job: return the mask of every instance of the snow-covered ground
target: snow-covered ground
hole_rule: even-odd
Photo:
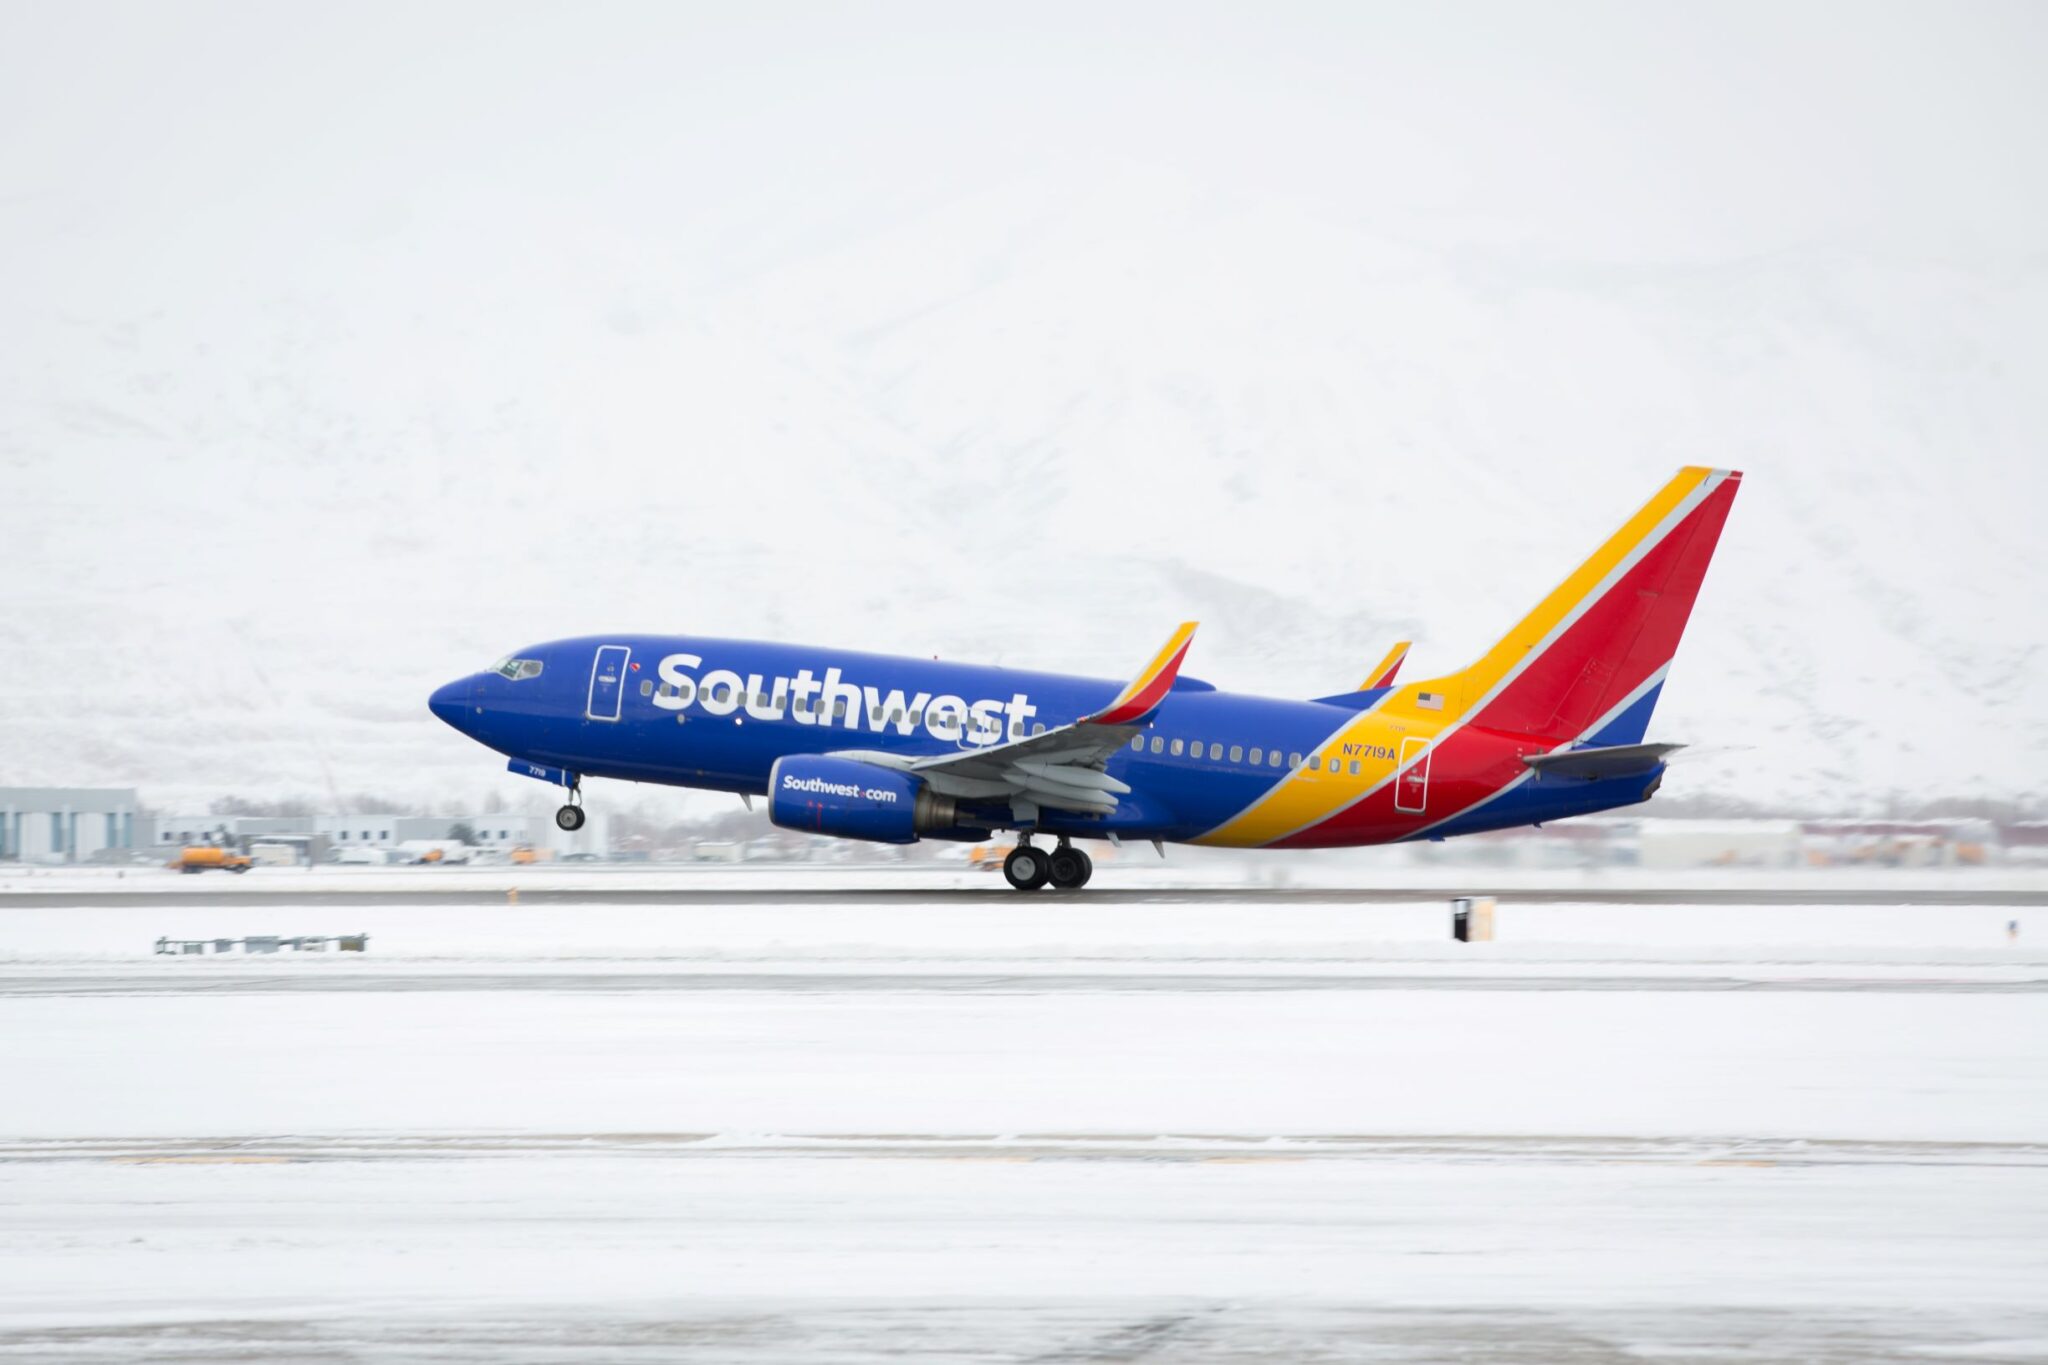
[[[1492,1160],[1126,1159],[640,1157],[617,1154],[390,1159],[290,1164],[29,1161],[0,1165],[8,1228],[0,1255],[0,1360],[721,1361],[1494,1361],[2036,1359],[2048,1346],[2048,1320],[2038,1307],[2048,1176],[2039,1166],[1784,1166],[1722,1159],[1561,1165],[1513,1152]]]
[[[1361,862],[1356,851],[1247,854],[1175,847],[1171,861],[1157,861],[1149,849],[1096,847],[1092,898],[1119,891],[1216,894],[1244,888],[1265,891],[1352,891],[1364,898],[1390,892],[1439,895],[1534,893],[1550,900],[1579,891],[1591,899],[1740,899],[1819,902],[1851,898],[1870,904],[1966,901],[1971,895],[2048,902],[2048,866],[1860,870],[1824,868],[1649,869],[1611,866],[1548,869],[1439,866]],[[135,896],[282,900],[331,893],[402,894],[429,901],[444,893],[675,893],[734,892],[747,899],[765,892],[932,893],[981,889],[1004,894],[1001,874],[948,860],[920,863],[821,864],[749,863],[648,864],[600,863],[513,865],[256,867],[242,876],[212,872],[187,877],[155,864],[124,867],[0,865],[0,896],[21,903],[40,895],[103,900]]]
[[[220,1359],[865,1361],[870,1360],[1488,1360],[2030,1358],[2048,1347],[2048,953],[2000,907],[1504,904],[1495,944],[1448,943],[1442,902],[1114,901],[993,896],[776,901],[771,877],[731,904],[479,906],[416,898],[342,907],[255,903],[236,893],[173,903],[0,904],[0,1360]],[[155,937],[364,930],[369,954],[158,958]]]

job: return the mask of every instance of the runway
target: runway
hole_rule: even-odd
[[[1022,897],[997,880],[968,887],[811,888],[777,889],[679,884],[659,888],[530,886],[515,875],[498,878],[491,886],[411,884],[369,889],[340,889],[316,883],[300,886],[281,879],[220,890],[215,887],[0,891],[0,910],[12,905],[72,908],[112,904],[191,905],[221,901],[343,909],[423,901],[455,907],[499,906],[516,890],[518,904],[537,906],[713,907],[720,906],[985,906]],[[1409,905],[1426,896],[1498,895],[1522,904],[1857,906],[1880,904],[1931,906],[1980,905],[2021,908],[2048,906],[2048,888],[1903,886],[1891,891],[1820,885],[1677,889],[1632,884],[1501,888],[1490,879],[1477,877],[1430,892],[1411,887],[1117,886],[1106,881],[1075,893],[1031,892],[1038,899],[1110,907],[1147,905],[1360,906]]]
[[[306,972],[206,971],[180,979],[164,974],[0,975],[0,998],[47,996],[216,996],[333,993],[584,993],[614,995],[719,992],[851,995],[1219,994],[1293,992],[1685,992],[1933,994],[2037,994],[2048,992],[2048,978],[2015,979],[1958,975],[1911,978],[1824,975],[1754,978],[1726,975],[1384,975],[1337,973],[1191,973],[783,972],[597,971],[500,974],[483,971],[385,973],[372,970],[314,974]]]
[[[335,907],[228,892],[69,906],[19,896],[0,908],[0,1361],[583,1362],[1208,1362],[1773,1360],[2034,1359],[2047,1352],[2048,946],[2012,937],[2007,906],[1504,902],[1497,942],[1455,944],[1436,894],[1362,906],[1318,894],[1098,900],[979,891],[779,896],[758,879],[722,901],[463,904],[429,894]],[[157,937],[367,932],[368,953],[157,956]]]
[[[276,1163],[101,1160],[0,1161],[8,1233],[0,1247],[0,1359],[15,1361],[512,1362],[704,1361],[730,1365],[904,1360],[1122,1365],[1132,1362],[1560,1362],[1605,1365],[1672,1357],[1695,1361],[2037,1360],[2048,1341],[2048,1315],[2037,1307],[2048,1174],[2036,1166],[1920,1165],[1908,1160],[1782,1165],[1751,1157],[1554,1159],[1540,1154],[1116,1159],[1021,1150],[968,1155],[616,1154],[589,1152],[374,1155]]]

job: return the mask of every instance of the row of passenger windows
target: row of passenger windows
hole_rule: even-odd
[[[1141,735],[1134,738],[1131,746],[1134,751],[1175,756],[1184,755],[1210,761],[1226,761],[1226,748],[1220,743]],[[1227,762],[1257,767],[1280,768],[1284,762],[1281,750],[1253,746],[1247,752],[1243,745],[1230,745],[1227,750]],[[1285,754],[1285,766],[1291,770],[1304,767],[1303,755],[1297,751]],[[1306,761],[1307,771],[1320,771],[1324,768],[1321,755],[1311,754]],[[1327,769],[1334,774],[1343,771],[1345,762],[1332,756]],[[1349,760],[1348,775],[1360,775],[1361,761]]]
[[[1222,743],[1139,735],[1132,740],[1133,751],[1189,757],[1225,762],[1226,748]],[[1229,745],[1227,750],[1228,762],[1276,769],[1283,766],[1283,752],[1258,746]],[[868,708],[868,721],[875,726],[909,723],[913,727],[923,723],[923,710]],[[780,708],[788,701],[786,695],[761,692],[737,700],[760,709]],[[827,716],[825,705],[800,698],[790,707],[797,715]],[[1285,754],[1285,766],[1291,770],[1304,767],[1303,755],[1297,751]],[[830,712],[830,719],[843,719],[849,714],[848,702],[837,700]],[[1321,755],[1308,755],[1305,767],[1310,771],[1324,770]],[[656,687],[650,679],[641,681],[641,696],[655,695]],[[1344,772],[1345,761],[1332,757],[1328,766],[1331,773]],[[1022,738],[1024,731],[1021,722],[1011,722],[1010,738]],[[678,690],[666,682],[659,687],[660,696],[673,697]],[[1348,775],[1357,776],[1362,771],[1359,760],[1349,760]],[[1030,732],[1033,736],[1045,732],[1044,723],[1033,723]]]

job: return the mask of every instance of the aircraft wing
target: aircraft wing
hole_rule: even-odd
[[[966,800],[1008,801],[1021,820],[1035,817],[1037,806],[1084,814],[1110,815],[1130,787],[1104,772],[1109,759],[1147,726],[1173,685],[1198,623],[1185,623],[1118,697],[1100,711],[1071,723],[985,747],[914,759],[861,751],[842,755],[895,766],[922,778],[936,793]]]
[[[1402,640],[1394,645],[1361,684],[1359,690],[1370,690],[1392,686],[1411,645],[1410,641]]]

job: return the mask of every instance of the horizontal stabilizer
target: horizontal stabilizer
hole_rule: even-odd
[[[1363,689],[1351,692],[1334,694],[1310,699],[1314,703],[1364,711],[1370,709],[1387,695],[1388,689]]]
[[[1685,746],[1671,743],[1639,744],[1585,748],[1526,756],[1521,760],[1541,777],[1557,777],[1590,780],[1630,776],[1651,772],[1661,764],[1666,756]]]

